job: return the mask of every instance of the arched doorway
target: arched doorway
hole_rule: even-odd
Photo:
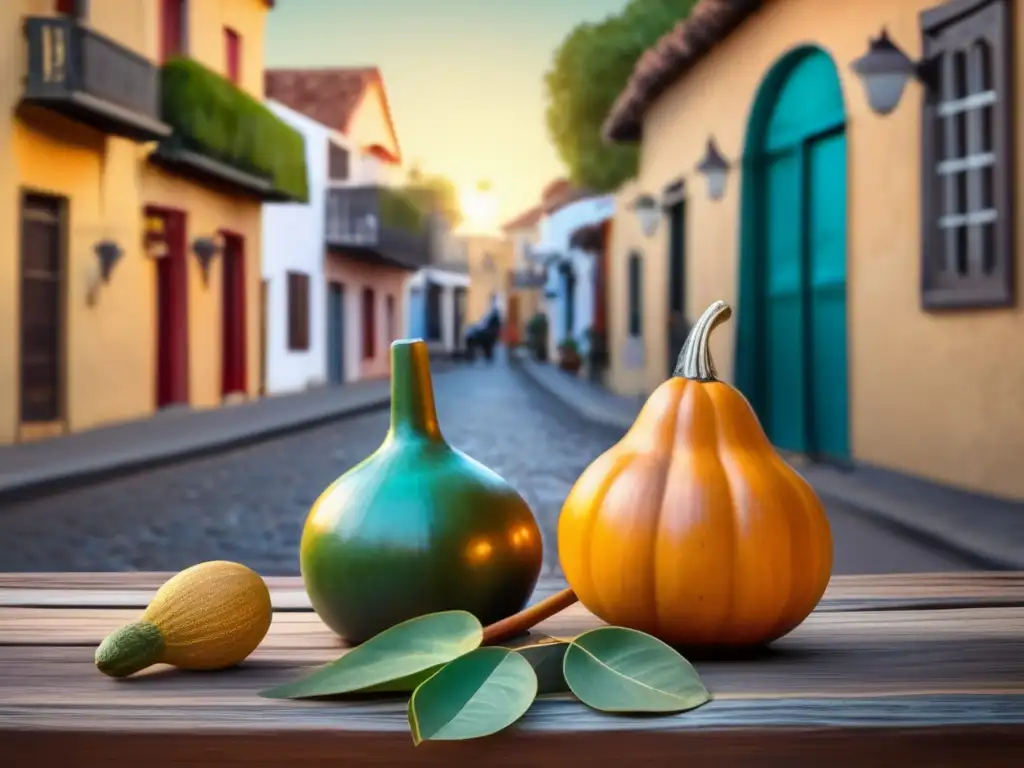
[[[744,157],[736,380],[756,410],[767,433],[776,446],[826,460],[845,461],[849,455],[846,306],[847,172],[845,113],[840,82],[833,60],[819,48],[805,47],[790,53],[775,65],[760,88],[749,120]]]

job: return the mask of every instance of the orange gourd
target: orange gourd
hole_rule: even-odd
[[[647,632],[671,644],[690,647],[745,647],[761,645],[785,635],[802,622],[817,605],[830,579],[833,555],[829,523],[822,504],[810,485],[781,458],[769,441],[749,403],[737,389],[717,379],[708,344],[711,331],[732,314],[728,305],[720,301],[711,305],[693,327],[679,355],[674,375],[655,390],[622,440],[594,461],[577,480],[562,507],[558,529],[559,556],[567,581],[585,607],[605,622]]]

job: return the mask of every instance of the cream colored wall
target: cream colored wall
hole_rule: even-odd
[[[389,127],[385,108],[384,93],[379,84],[373,82],[365,90],[358,106],[352,115],[347,135],[360,147],[379,145],[384,147],[397,156],[399,152],[399,148]]]
[[[143,179],[145,204],[185,211],[186,217],[186,260],[188,267],[188,354],[190,406],[202,408],[220,405],[222,401],[222,260],[218,255],[211,263],[208,286],[204,284],[198,262],[189,248],[197,237],[214,237],[222,230],[230,230],[244,238],[246,294],[246,392],[251,396],[258,395],[261,357],[259,330],[262,237],[261,206],[256,200],[220,194],[154,167],[145,168]],[[155,290],[150,289],[145,298],[148,316],[156,317]],[[151,333],[150,349],[155,357],[155,333]]]
[[[507,306],[505,299],[508,288],[508,272],[512,265],[512,249],[510,241],[504,238],[481,235],[466,235],[470,284],[467,296],[467,324],[480,321],[491,307],[491,293],[497,293],[502,308]],[[485,257],[488,253],[493,258],[494,268],[491,272],[485,268]]]
[[[413,274],[401,269],[366,264],[350,258],[328,256],[325,261],[325,279],[330,282],[339,282],[345,286],[344,349],[345,358],[344,365],[346,380],[351,381],[388,376],[390,372],[390,343],[396,339],[402,338],[407,327],[406,306],[407,284]],[[363,328],[362,292],[368,286],[375,291],[376,340],[373,358],[364,359],[362,353]],[[394,296],[395,308],[394,337],[387,338],[386,299],[388,295]]]
[[[242,40],[242,60],[240,86],[258,99],[263,99],[264,87],[264,39],[267,9],[266,0],[189,0],[187,12],[188,32],[188,55],[214,71],[226,76],[226,48],[224,28],[229,27],[239,34]],[[153,36],[154,47],[159,37]],[[123,2],[123,0],[107,0],[107,2]],[[158,26],[154,30],[155,36],[159,33]]]
[[[709,201],[694,170],[710,134],[715,136],[723,153],[735,162],[742,152],[748,116],[760,81],[784,53],[799,45],[816,42],[833,57],[843,86],[848,116],[848,309],[851,441],[855,459],[964,487],[1024,500],[1024,474],[1019,469],[1024,446],[1024,354],[1015,354],[1024,340],[1024,304],[1013,309],[940,313],[921,312],[919,294],[919,149],[922,88],[912,83],[895,113],[883,118],[872,114],[849,62],[865,52],[867,39],[885,25],[891,36],[912,58],[920,53],[919,11],[935,5],[934,0],[861,0],[855,3],[828,3],[826,8],[814,0],[775,0],[746,22],[669,91],[648,111],[637,189],[655,193],[683,173],[689,189],[687,304],[696,314],[714,299],[736,300],[741,172],[734,164],[724,200]],[[624,212],[617,218],[613,284],[618,295],[625,285],[625,254],[634,243],[645,252],[645,322],[648,364],[642,383],[648,390],[665,375],[665,335],[666,227],[648,241],[625,235],[632,214]],[[735,327],[718,331],[712,346],[721,374],[732,377]],[[1024,50],[1024,19],[1018,17],[1014,34],[1017,51]],[[637,378],[615,371],[613,381],[627,388]],[[1017,227],[1017,262],[1024,251],[1024,227]],[[617,315],[614,321],[620,345],[625,319]],[[1024,269],[1018,269],[1018,296],[1024,295]],[[1024,153],[1015,161],[1018,180],[1024,173]],[[1017,77],[1017,104],[1022,102],[1024,80]],[[620,314],[625,303],[614,302]]]
[[[663,315],[656,314],[665,311],[664,305],[653,300],[655,293],[664,294],[649,283],[652,268],[663,281],[665,277],[662,252],[653,248],[653,241],[642,237],[636,218],[629,207],[640,192],[637,180],[630,180],[621,186],[616,194],[614,222],[611,228],[608,267],[609,272],[606,284],[608,334],[610,355],[607,382],[610,389],[622,395],[636,395],[650,393],[665,378],[665,371],[659,367],[661,359],[650,355],[651,338]],[[638,339],[643,348],[640,368],[628,365],[625,352],[628,333],[628,281],[627,258],[636,249],[644,259],[643,278],[644,297],[641,324],[643,335]],[[662,344],[666,344],[664,332],[657,334]]]

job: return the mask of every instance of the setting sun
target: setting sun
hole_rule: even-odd
[[[463,229],[479,232],[490,232],[496,227],[498,210],[497,201],[490,185],[486,182],[479,182],[470,188],[465,188],[460,191],[460,203],[464,218]]]

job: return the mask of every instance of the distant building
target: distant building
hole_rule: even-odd
[[[331,136],[319,135],[316,199],[322,200],[322,221],[317,207],[312,225],[321,239],[316,253],[314,239],[302,238],[304,255],[280,253],[268,259],[268,279],[281,284],[270,292],[280,298],[290,295],[292,283],[306,284],[317,297],[308,301],[305,289],[295,292],[300,309],[295,311],[279,303],[271,322],[279,328],[268,336],[280,346],[291,318],[304,307],[318,311],[310,322],[323,326],[326,378],[332,384],[388,375],[390,363],[389,346],[406,328],[407,284],[412,274],[428,263],[433,242],[428,214],[401,185],[401,154],[382,79],[377,68],[350,68],[275,70],[267,72],[267,96],[329,130]],[[274,220],[274,240],[282,249],[293,238],[292,222],[287,216]],[[320,363],[312,361],[299,379],[316,372]],[[322,273],[312,266],[318,252],[322,258]],[[287,360],[279,347],[277,360]]]
[[[502,229],[511,246],[512,254],[512,265],[508,283],[509,298],[508,321],[506,328],[506,342],[513,344],[525,339],[526,327],[532,317],[540,312],[544,281],[544,268],[533,257],[533,250],[540,238],[540,220],[544,212],[540,205],[536,205],[503,224]]]

